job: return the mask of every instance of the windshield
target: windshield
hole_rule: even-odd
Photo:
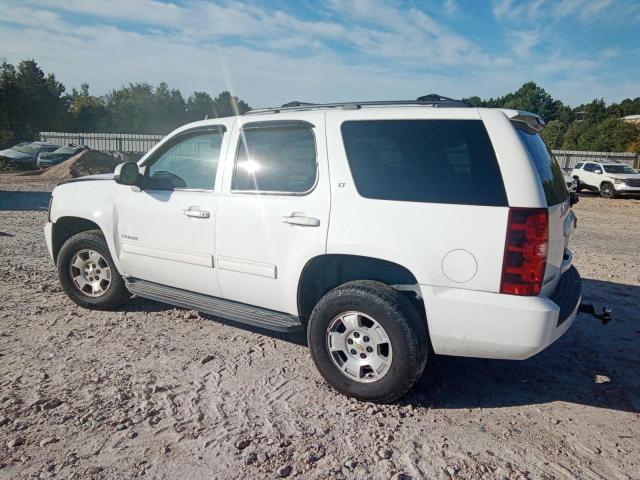
[[[16,146],[11,149],[24,154],[32,155],[36,153],[38,153],[38,149],[30,146]]]
[[[632,168],[627,165],[623,164],[617,164],[613,165],[605,165],[603,166],[606,173],[623,174],[636,174],[637,172]]]
[[[76,152],[77,148],[73,147],[61,147],[52,152],[54,154],[72,154]]]
[[[547,202],[549,206],[556,205],[566,200],[569,195],[562,170],[548,149],[541,137],[536,133],[517,127],[516,129],[531,159],[532,159],[541,181]]]

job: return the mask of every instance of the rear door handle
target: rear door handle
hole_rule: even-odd
[[[190,207],[191,208],[183,210],[183,214],[189,217],[200,218],[210,218],[210,212],[208,211]]]
[[[312,227],[316,227],[320,225],[320,220],[316,218],[299,215],[294,215],[288,216],[284,216],[282,220],[285,223],[295,225]]]

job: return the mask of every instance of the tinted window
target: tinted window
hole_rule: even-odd
[[[547,202],[549,206],[555,205],[562,202],[567,199],[569,195],[562,171],[556,160],[555,160],[539,135],[522,128],[517,128],[517,131],[525,146],[528,153],[534,164],[542,184]]]
[[[603,166],[604,170],[608,173],[627,174],[634,174],[636,173],[634,169],[627,165],[623,164],[617,164],[615,165],[607,165]]]
[[[579,169],[582,168],[583,164],[584,163],[577,163],[575,167],[575,169]]]
[[[71,154],[75,153],[80,150],[80,149],[73,147],[62,147],[57,149],[52,153],[61,154]]]
[[[150,166],[148,170],[149,183],[148,187],[154,189],[199,189],[212,190],[214,187],[223,133],[216,131],[214,132],[201,132],[190,134],[167,148]]]
[[[316,177],[316,149],[314,136],[310,128],[302,126],[298,127],[285,127],[249,128],[242,131],[240,142],[238,149],[232,189],[239,191],[251,191],[301,193],[308,191],[313,187]]]
[[[342,135],[351,171],[359,194],[367,198],[404,201],[499,206],[507,206],[507,200],[501,175],[489,137],[481,121],[472,120],[377,120],[373,121],[349,121],[342,124]]]

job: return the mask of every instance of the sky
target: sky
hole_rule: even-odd
[[[609,103],[640,96],[640,0],[426,0],[422,1],[338,0],[297,1],[157,0],[0,0],[0,59],[14,64],[24,59],[35,59],[47,73],[51,72],[70,89],[88,83],[92,94],[100,95],[130,82],[168,83],[188,97],[193,91],[206,91],[213,95],[227,89],[254,107],[278,105],[293,100],[316,102],[409,99],[432,93],[458,98],[476,95],[484,98],[502,96],[532,79],[556,98],[574,106],[600,97]]]

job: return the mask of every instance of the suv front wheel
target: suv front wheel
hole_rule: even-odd
[[[106,242],[100,231],[85,231],[70,237],[61,248],[56,261],[59,279],[66,294],[73,302],[84,308],[102,310],[111,310],[125,303],[130,297],[123,280],[115,267]]]
[[[603,182],[600,188],[600,196],[606,198],[612,198],[615,196],[616,192],[614,187],[612,183],[608,182]]]
[[[328,292],[318,303],[311,314],[308,330],[308,342],[313,360],[324,379],[339,392],[362,400],[383,403],[393,402],[404,395],[420,377],[427,361],[428,347],[427,329],[423,319],[409,300],[396,290],[382,283],[370,281],[357,281],[344,284]]]

